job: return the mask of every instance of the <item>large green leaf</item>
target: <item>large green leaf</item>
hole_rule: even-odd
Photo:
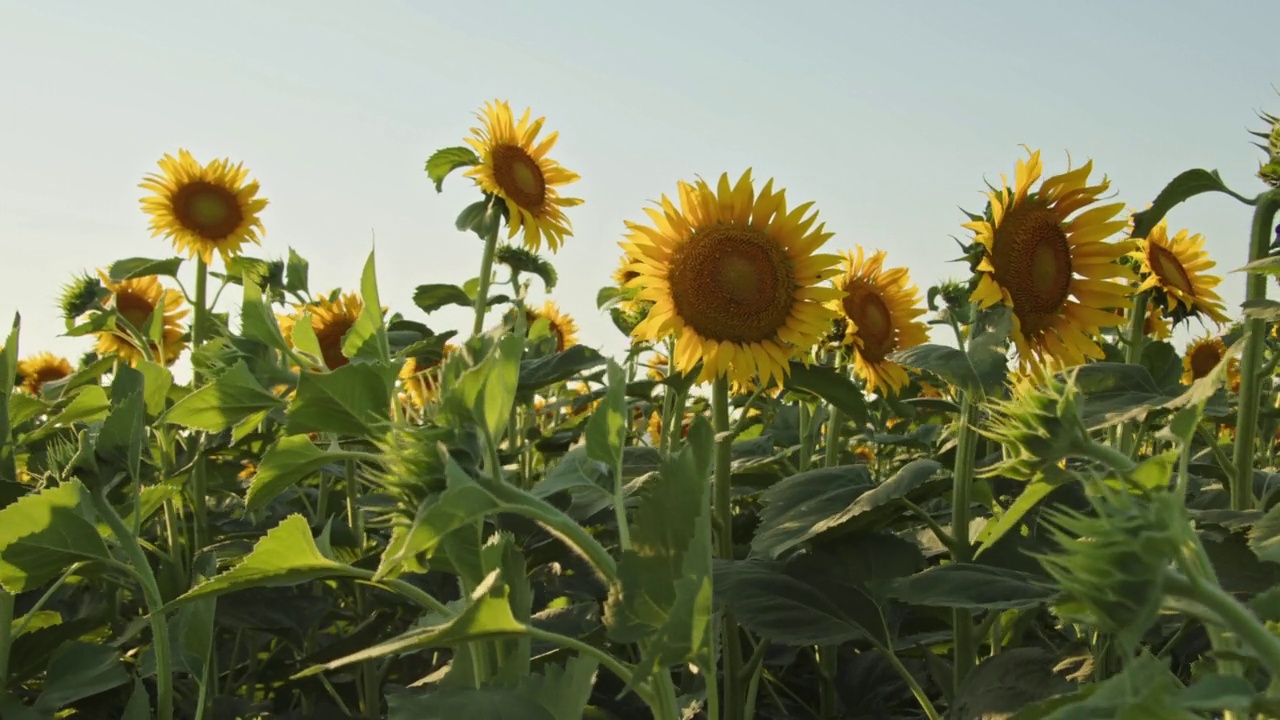
[[[469,410],[473,419],[487,430],[495,443],[501,438],[509,420],[512,406],[516,397],[520,360],[523,350],[523,338],[513,334],[507,334],[500,339],[489,356],[476,366],[465,371],[452,389],[457,396]]]
[[[1044,603],[1056,593],[1040,578],[1030,574],[991,566],[970,564],[949,564],[933,567],[915,575],[894,581],[885,590],[889,596],[910,604],[937,607],[1004,609],[1017,608],[1033,608]]]
[[[69,566],[77,562],[110,559],[109,552],[95,525],[85,516],[85,489],[77,479],[24,496],[0,511],[0,587],[14,594],[37,588],[60,576]]]
[[[51,658],[41,692],[35,703],[35,708],[44,713],[50,713],[77,701],[128,683],[129,676],[124,667],[120,651],[109,645],[80,642],[70,642],[60,647]]]
[[[1196,195],[1208,192],[1220,192],[1232,194],[1216,171],[1209,171],[1202,169],[1193,169],[1181,173],[1166,185],[1157,196],[1149,208],[1134,214],[1134,225],[1130,235],[1135,238],[1146,238],[1152,228],[1156,226],[1173,207]]]
[[[811,393],[839,408],[844,414],[858,424],[865,424],[867,417],[866,403],[862,392],[850,379],[847,375],[827,366],[809,365],[800,362],[792,361],[784,386],[788,389]]]
[[[220,432],[229,428],[250,415],[285,405],[283,401],[260,385],[242,359],[216,379],[185,396],[174,404],[162,417],[165,423],[212,432]]]
[[[1144,365],[1107,362],[1097,362],[1077,367],[1070,371],[1083,398],[1083,415],[1086,426],[1092,429],[1100,429],[1130,420],[1139,419],[1152,410],[1162,407],[1176,397],[1164,393]]]
[[[760,514],[760,523],[752,543],[753,553],[772,558],[834,526],[831,521],[853,501],[873,487],[874,483],[866,466],[859,464],[816,469],[791,476],[768,488],[761,497],[764,507]]]
[[[1007,357],[1011,318],[1007,308],[997,308],[983,313],[965,350],[934,344],[921,345],[889,354],[889,359],[902,365],[934,373],[948,383],[965,391],[980,394],[993,394],[999,391],[1007,375]]]
[[[165,410],[167,402],[169,391],[173,384],[173,375],[169,369],[156,363],[140,359],[135,368],[144,376],[144,398],[147,413],[152,416],[158,416]]]
[[[300,375],[296,397],[287,412],[286,432],[293,434],[316,432],[332,432],[341,434],[368,437],[374,435],[389,419],[389,408],[395,372],[391,366],[371,363],[350,363],[328,373],[305,372]]]
[[[610,359],[608,363],[608,391],[604,400],[594,412],[587,424],[585,435],[587,453],[590,458],[605,464],[612,469],[621,464],[623,448],[627,438],[629,419],[626,412],[625,379],[623,369]],[[621,478],[616,478],[615,482],[622,483]]]
[[[940,463],[929,459],[916,459],[904,465],[892,477],[857,497],[842,512],[830,519],[830,527],[838,527],[844,532],[876,529],[897,518],[902,509],[898,501],[906,499],[917,504],[942,492],[951,486],[950,474]]]
[[[260,286],[250,279],[243,283],[243,296],[240,316],[242,333],[245,337],[262,343],[277,350],[285,351],[287,347],[275,316],[270,307],[264,300]]]
[[[286,264],[286,272],[285,289],[291,292],[299,293],[306,292],[308,288],[309,262],[297,253],[291,246]]]
[[[367,360],[389,365],[390,355],[386,329],[383,319],[383,311],[378,290],[376,274],[375,251],[371,250],[362,273],[361,288],[362,310],[356,321],[344,337],[342,345],[343,354],[354,361]]]
[[[295,514],[287,517],[268,532],[238,564],[220,574],[199,584],[169,604],[173,606],[201,598],[212,597],[249,588],[297,585],[320,578],[339,577],[365,577],[364,573],[334,559],[328,547],[327,532],[321,536],[319,545],[313,536],[305,518],[301,515]]]
[[[183,258],[175,257],[164,259],[153,259],[136,257],[115,261],[110,267],[107,274],[112,281],[117,283],[129,279],[152,276],[161,276],[176,277],[177,270],[183,262]]]
[[[114,387],[112,399],[114,406],[109,415],[104,419],[95,443],[95,451],[99,461],[126,470],[132,479],[140,480],[141,454],[145,436],[146,412],[144,402],[144,391],[140,387],[120,398]],[[117,375],[117,386],[122,378],[128,375]],[[141,378],[140,372],[132,371],[135,375]]]
[[[300,434],[282,437],[267,450],[261,461],[248,489],[246,497],[246,509],[251,512],[259,511],[287,488],[313,474],[329,463],[340,460],[342,456],[325,452],[316,446],[307,435]]]
[[[597,351],[585,345],[576,345],[560,352],[520,362],[518,392],[523,397],[529,397],[535,392],[548,386],[571,378],[586,370],[593,368],[605,363],[605,358]]]
[[[472,306],[474,302],[473,298],[465,292],[463,288],[450,284],[424,284],[416,287],[413,298],[414,303],[427,314],[449,305],[468,307]]]
[[[480,159],[471,148],[464,146],[457,146],[440,149],[433,153],[425,163],[425,169],[429,178],[434,184],[437,192],[442,192],[442,183],[449,174],[458,168],[472,166],[480,163]]]
[[[412,524],[407,532],[396,535],[385,549],[376,575],[377,579],[397,574],[405,563],[417,555],[431,555],[448,534],[460,528],[471,527],[499,507],[497,501],[486,491],[476,485],[459,485],[447,489],[439,495],[424,502],[419,508]]]
[[[882,643],[886,637],[886,630],[879,608],[867,592],[861,588],[825,582],[819,577],[809,577],[810,582],[787,573],[785,566],[775,561],[717,562],[715,570],[715,591],[719,602],[727,603],[738,620],[753,632],[775,643],[794,646],[839,644],[851,640],[873,638]]]

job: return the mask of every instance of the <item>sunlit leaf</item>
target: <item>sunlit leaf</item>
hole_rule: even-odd
[[[436,151],[428,159],[424,166],[429,178],[434,184],[437,192],[442,192],[442,184],[446,177],[456,169],[479,164],[480,159],[471,148],[463,146],[444,148]]]
[[[86,516],[87,492],[77,479],[24,496],[0,511],[0,587],[14,594],[40,587],[58,577],[72,564],[82,561],[105,560],[110,558],[106,545],[94,524]]]
[[[259,384],[243,361],[238,361],[235,365],[212,382],[203,386],[176,402],[163,416],[163,422],[211,432],[218,432],[228,429],[244,418],[261,411],[283,406],[284,402]]]

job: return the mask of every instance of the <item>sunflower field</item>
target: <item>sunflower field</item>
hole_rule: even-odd
[[[583,718],[1081,720],[1280,718],[1280,303],[1266,296],[1280,265],[1280,118],[1261,114],[1259,187],[1231,190],[1212,169],[1188,169],[1153,198],[1118,198],[1093,163],[1052,168],[1030,148],[957,224],[963,277],[920,291],[893,252],[841,244],[816,207],[749,171],[683,180],[620,227],[618,266],[599,271],[598,307],[630,341],[622,358],[580,344],[574,318],[529,293],[556,289],[555,252],[573,240],[574,173],[552,158],[558,135],[502,100],[482,107],[470,136],[426,159],[424,189],[475,195],[455,223],[485,248],[475,278],[418,286],[412,298],[381,297],[374,253],[348,289],[312,289],[304,256],[266,240],[263,191],[241,162],[167,154],[140,185],[156,243],[173,249],[71,276],[59,299],[67,336],[84,338],[87,353],[75,362],[23,346],[20,317],[0,340],[0,717],[9,720],[333,718],[563,720]],[[1204,193],[1228,194],[1253,215],[1245,303],[1230,309],[1214,289],[1222,279],[1204,235],[1166,223],[1169,210]],[[453,305],[474,310],[471,328],[431,327],[432,313]],[[1170,342],[1185,327],[1198,337],[1187,347]]]

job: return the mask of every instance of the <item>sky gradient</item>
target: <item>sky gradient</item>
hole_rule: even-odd
[[[150,238],[137,184],[163,154],[187,148],[203,162],[218,156],[245,162],[267,198],[264,245],[247,254],[283,258],[291,246],[311,261],[312,292],[358,287],[361,263],[376,244],[383,303],[438,330],[470,328],[464,308],[423,316],[410,299],[418,283],[462,282],[476,273],[483,244],[452,226],[457,212],[478,197],[471,181],[455,174],[438,195],[421,168],[433,149],[460,144],[484,101],[499,97],[542,116],[561,137],[553,156],[583,178],[564,192],[586,201],[569,212],[576,234],[553,259],[563,280],[552,296],[579,321],[585,343],[617,353],[626,343],[593,299],[617,263],[624,220],[644,220],[643,207],[684,180],[746,170],[786,188],[791,205],[811,200],[834,235],[825,250],[885,249],[889,266],[907,266],[920,288],[964,273],[952,236],[966,238],[959,207],[981,211],[984,182],[1012,172],[1025,144],[1042,150],[1048,175],[1091,158],[1121,201],[1140,209],[1176,174],[1191,167],[1215,168],[1239,193],[1256,194],[1259,151],[1249,145],[1259,108],[1280,114],[1277,0],[1076,2],[651,2],[641,5],[565,0],[550,2],[225,2],[213,4],[0,1],[0,324],[23,312],[22,356],[46,348],[76,359],[92,342],[64,337],[54,301],[71,274],[132,256],[165,257],[168,243]],[[1224,195],[1198,197],[1170,214],[1171,227],[1203,232],[1223,274],[1245,263],[1250,210]],[[1235,273],[1220,286],[1233,317],[1243,296],[1243,276]],[[218,309],[236,311],[239,297],[229,292]]]

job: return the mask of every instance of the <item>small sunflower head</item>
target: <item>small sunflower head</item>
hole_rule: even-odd
[[[553,265],[531,249],[508,244],[504,244],[497,248],[494,257],[494,261],[508,267],[514,275],[520,273],[528,273],[536,275],[543,280],[545,288],[548,292],[554,289],[558,281],[558,275]]]
[[[1055,467],[1064,459],[1092,443],[1083,421],[1078,393],[1073,379],[1064,381],[1055,376],[1045,375],[1037,380],[1032,375],[1018,380],[1008,399],[992,402],[990,423],[980,433],[1002,444],[1005,449],[1005,459],[988,470],[987,474],[1030,480],[1040,473]]]
[[[96,276],[86,273],[82,273],[70,282],[64,285],[58,303],[64,320],[70,323],[98,305],[110,295],[110,291],[105,288]]]
[[[1255,144],[1267,154],[1267,161],[1260,163],[1258,177],[1272,188],[1280,188],[1280,117],[1263,112],[1258,115],[1270,126],[1266,130],[1250,132],[1265,142]]]
[[[436,426],[405,423],[396,423],[376,442],[381,459],[380,469],[368,470],[366,477],[371,483],[396,499],[394,514],[401,522],[411,522],[420,506],[430,495],[445,490],[446,484],[444,447],[464,469],[475,469],[475,458],[480,456],[473,428],[468,431]]]
[[[1165,571],[1188,538],[1190,523],[1179,497],[1168,490],[1141,496],[1124,489],[1111,489],[1099,482],[1094,485],[1093,514],[1085,515],[1069,510],[1048,512],[1045,518],[1050,534],[1061,548],[1060,552],[1039,557],[1040,562],[1057,582],[1065,597],[1057,609],[1066,618],[1087,623],[1103,631],[1117,634],[1122,642],[1136,642],[1156,619],[1162,601]]]

